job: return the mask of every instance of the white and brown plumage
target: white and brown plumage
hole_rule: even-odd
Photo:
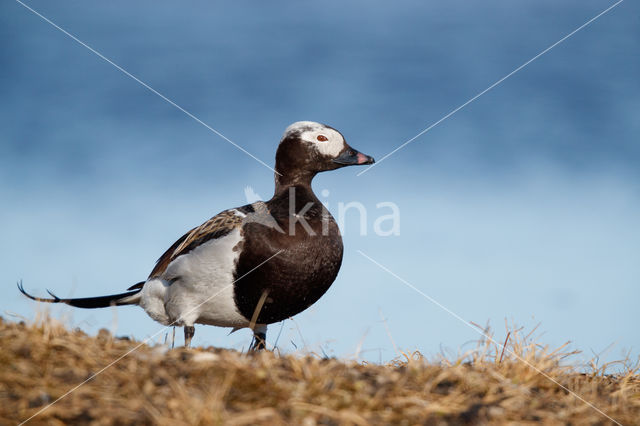
[[[336,129],[314,122],[297,122],[287,128],[276,151],[276,186],[274,195],[271,199],[224,211],[188,232],[173,244],[160,258],[147,279],[131,287],[125,293],[89,298],[61,299],[52,294],[52,299],[33,297],[19,284],[20,291],[33,300],[52,303],[64,303],[81,308],[95,308],[116,305],[139,305],[155,320],[163,324],[184,326],[186,346],[190,343],[196,323],[236,328],[251,327],[254,333],[253,349],[262,349],[265,344],[267,324],[277,322],[301,312],[320,298],[335,280],[342,261],[343,245],[337,224],[315,195],[310,182],[317,173],[350,165],[371,164],[373,159],[351,148]]]

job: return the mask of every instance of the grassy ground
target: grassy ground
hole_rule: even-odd
[[[214,424],[244,425],[253,424],[535,424],[614,424],[607,416],[624,425],[640,424],[640,378],[633,367],[621,375],[604,375],[601,369],[585,374],[561,365],[560,361],[568,355],[560,350],[554,352],[527,341],[526,336],[511,332],[508,348],[536,367],[537,371],[493,344],[483,342],[477,350],[458,360],[429,362],[416,352],[385,366],[309,356],[282,356],[269,352],[249,355],[227,350],[195,348],[191,350],[142,345],[126,356],[121,357],[141,344],[130,340],[114,338],[104,330],[95,338],[78,331],[71,331],[51,319],[29,326],[0,320],[0,424],[16,424],[33,416],[31,424]],[[569,391],[575,392],[606,415],[579,399]],[[63,396],[61,400],[45,409],[51,403]],[[97,373],[96,377],[80,385]]]

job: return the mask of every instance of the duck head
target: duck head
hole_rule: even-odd
[[[310,184],[312,178],[319,172],[332,170],[351,165],[365,165],[372,164],[376,161],[370,156],[364,154],[349,146],[340,132],[329,126],[320,123],[307,121],[300,121],[290,125],[285,131],[276,153],[276,170],[280,174],[276,176],[276,182],[281,185],[304,184]]]

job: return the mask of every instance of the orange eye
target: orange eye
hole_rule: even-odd
[[[324,135],[318,135],[316,139],[319,141],[323,142],[328,141],[328,138]]]

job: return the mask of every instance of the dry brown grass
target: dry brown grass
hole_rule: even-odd
[[[248,355],[233,351],[200,348],[167,350],[161,346],[142,346],[32,419],[33,424],[227,424],[231,425],[260,424],[525,424],[611,424],[610,420],[540,373],[513,357],[515,353],[568,389],[576,393],[621,424],[640,424],[640,379],[633,366],[620,375],[605,375],[602,367],[586,374],[561,364],[570,353],[539,347],[520,333],[511,331],[506,352],[490,342],[481,342],[478,349],[454,361],[428,361],[418,353],[410,354],[386,366],[308,356],[280,356],[270,352]],[[0,424],[15,424],[25,420],[136,346],[137,342],[115,338],[105,331],[91,338],[80,331],[70,331],[51,319],[30,326],[0,320]]]

